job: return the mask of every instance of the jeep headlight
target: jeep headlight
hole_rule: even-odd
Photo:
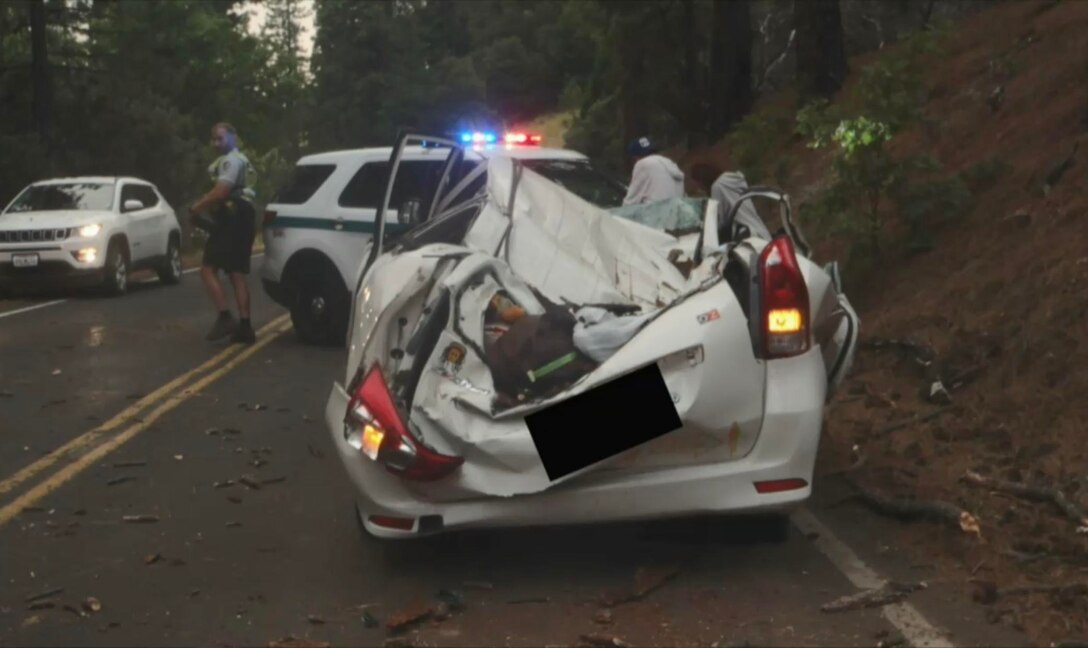
[[[87,238],[96,236],[101,230],[101,226],[98,224],[90,224],[78,228],[78,232],[81,237],[87,237]]]

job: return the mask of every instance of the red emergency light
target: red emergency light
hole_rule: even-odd
[[[504,140],[506,144],[520,144],[539,145],[542,141],[542,136],[538,134],[531,134],[523,132],[509,132],[504,135]]]

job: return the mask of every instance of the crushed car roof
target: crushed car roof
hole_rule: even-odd
[[[465,147],[466,157],[477,155],[483,158],[507,157],[519,159],[563,159],[578,160],[587,159],[585,155],[572,150],[534,146],[503,145],[472,147]],[[352,159],[361,154],[372,156],[376,154],[380,157],[388,158],[392,153],[394,147],[371,147],[365,148],[347,149],[317,153],[304,156],[299,160],[299,164],[336,163]],[[417,146],[406,146],[405,151],[409,155],[432,154],[442,157],[448,153],[448,149]]]

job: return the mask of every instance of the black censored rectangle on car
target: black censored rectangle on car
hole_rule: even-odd
[[[525,419],[538,452],[550,480],[555,480],[680,428],[682,423],[659,367],[654,363],[615,379],[588,391],[529,415]]]

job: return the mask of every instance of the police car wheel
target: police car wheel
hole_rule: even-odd
[[[157,272],[161,282],[167,284],[177,284],[181,281],[182,275],[182,265],[180,247],[177,236],[171,236],[168,245],[166,257],[163,261]]]
[[[345,301],[346,289],[342,287],[338,277],[332,274],[331,270],[327,268],[320,272],[308,272],[303,274],[297,286],[295,301],[291,310],[292,322],[297,333],[304,342],[322,345],[338,345],[343,343],[347,313]]]

